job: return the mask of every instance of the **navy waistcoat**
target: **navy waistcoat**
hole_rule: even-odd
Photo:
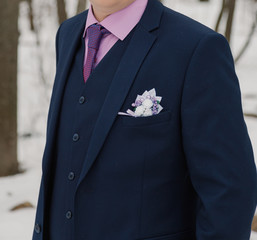
[[[102,105],[103,105],[109,87],[125,49],[134,31],[134,28],[127,37],[122,41],[118,40],[115,44],[98,64],[86,82],[84,84],[83,75],[83,66],[85,47],[83,37],[78,45],[76,53],[65,88],[63,95],[62,104],[59,117],[55,153],[55,160],[52,164],[52,179],[53,185],[50,191],[51,196],[48,205],[49,212],[47,212],[49,229],[47,239],[54,240],[60,238],[64,240],[73,239],[73,214],[74,198],[76,186],[87,150],[94,125]]]

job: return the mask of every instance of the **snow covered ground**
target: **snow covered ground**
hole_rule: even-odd
[[[35,214],[35,208],[29,208],[10,212],[10,208],[22,202],[29,201],[36,207],[41,174],[41,163],[45,141],[46,121],[50,95],[54,77],[55,64],[54,40],[57,27],[56,7],[53,0],[34,0],[33,5],[35,9],[36,25],[39,29],[37,35],[30,31],[28,17],[28,5],[23,1],[20,6],[20,18],[19,22],[20,36],[19,46],[18,103],[19,110],[18,115],[19,119],[18,124],[19,141],[18,148],[19,161],[25,173],[9,177],[0,178],[0,240],[26,240],[31,239],[33,229]],[[257,114],[257,33],[255,33],[254,39],[246,53],[236,66],[236,70],[240,81],[244,112]],[[220,5],[220,1],[212,0],[210,4],[196,4],[197,0],[166,0],[164,3],[170,7],[196,19],[211,27],[215,25],[216,18]],[[245,27],[249,22],[249,12],[250,6],[247,1],[240,0],[236,17],[236,27],[233,33],[232,50],[236,56],[247,31]],[[245,118],[254,149],[257,160],[257,118],[246,117]],[[68,0],[67,9],[70,16],[74,14],[76,0]],[[252,233],[251,240],[257,240],[257,233]],[[30,137],[26,136],[31,133]]]

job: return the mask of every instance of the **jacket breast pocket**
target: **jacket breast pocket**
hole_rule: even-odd
[[[162,112],[162,111],[158,114],[150,116],[142,117],[137,117],[122,115],[118,116],[121,118],[121,122],[124,126],[131,127],[136,127],[151,126],[156,124],[167,123],[171,120],[172,116],[172,111],[168,110]]]

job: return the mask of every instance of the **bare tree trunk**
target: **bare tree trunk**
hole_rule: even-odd
[[[236,0],[229,0],[228,3],[227,8],[228,6],[228,16],[226,28],[225,37],[227,38],[228,42],[230,42],[232,30],[233,23],[234,17],[235,8]]]
[[[33,32],[35,30],[34,21],[34,17],[32,4],[32,0],[27,0],[29,7],[29,13],[30,27]]]
[[[65,1],[63,0],[57,0],[57,6],[58,14],[59,24],[60,24],[65,20],[67,19],[67,15],[65,7]]]
[[[223,15],[226,8],[226,0],[222,0],[222,5],[218,18],[215,29],[216,32],[218,32],[221,20],[222,20]]]
[[[227,20],[225,34],[225,36],[227,39],[229,43],[231,39],[232,28],[233,26],[234,14],[235,10],[236,0],[223,0],[222,5],[222,7],[219,15],[217,21],[215,29],[217,32],[219,29],[220,23],[225,13],[227,14]]]
[[[86,9],[87,1],[88,0],[78,0],[77,10],[77,14],[81,13],[82,12]]]
[[[0,131],[1,135],[0,140],[0,176],[4,176],[14,174],[18,172],[17,149],[17,50],[19,33],[18,32],[18,26],[19,0],[0,0],[0,27],[1,31],[0,46],[0,73],[1,71],[0,80]]]

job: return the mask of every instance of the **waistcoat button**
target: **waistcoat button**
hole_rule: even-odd
[[[73,136],[73,141],[78,141],[79,140],[79,136],[76,132]]]
[[[66,217],[67,219],[71,219],[72,215],[72,212],[71,211],[67,211],[66,213]]]
[[[79,103],[82,104],[85,102],[85,97],[83,96],[82,95],[79,99]]]
[[[34,229],[36,233],[40,233],[41,232],[41,228],[39,224],[37,223],[36,222]]]
[[[73,179],[74,181],[75,176],[74,172],[70,172],[68,176],[68,179],[72,181]]]

